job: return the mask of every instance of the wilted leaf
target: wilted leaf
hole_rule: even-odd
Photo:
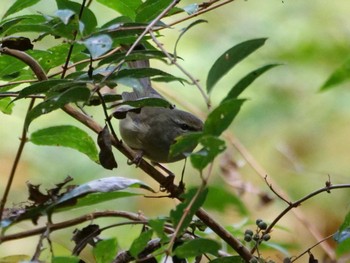
[[[197,239],[190,240],[179,246],[175,249],[174,254],[182,258],[195,257],[199,255],[206,254],[208,253],[214,255],[218,255],[218,250],[222,247],[216,241],[208,239],[201,238],[197,238]]]
[[[97,151],[96,146],[92,138],[84,131],[77,127],[68,125],[61,126],[56,126],[43,129],[37,131],[32,133],[30,139],[31,142],[37,145],[59,146],[68,147],[77,150],[82,153],[86,154],[89,158],[95,162],[99,161],[98,160],[98,155]]]
[[[72,252],[72,255],[79,255],[82,250],[89,244],[92,246],[95,246],[96,242],[95,238],[101,233],[99,226],[99,225],[94,224],[90,224],[81,230],[78,229],[74,230],[72,239],[75,243],[76,244]]]
[[[16,37],[13,36],[5,38],[1,41],[2,47],[6,47],[12,49],[23,51],[29,50],[33,49],[33,46],[29,38],[23,37]]]
[[[112,150],[111,135],[110,133],[107,125],[105,125],[105,126],[101,132],[99,132],[97,140],[98,144],[100,148],[99,156],[99,160],[102,166],[107,169],[112,170],[113,168],[117,168],[118,166],[116,161]]]
[[[259,39],[255,39],[246,41],[239,44],[231,48],[222,54],[215,62],[208,73],[207,80],[206,84],[208,93],[211,92],[215,84],[231,69],[237,64],[264,44],[267,38],[261,38]]]

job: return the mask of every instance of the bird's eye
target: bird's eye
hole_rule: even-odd
[[[180,123],[180,128],[183,130],[189,130],[190,129],[189,125],[188,125],[184,123],[182,123],[181,125]]]

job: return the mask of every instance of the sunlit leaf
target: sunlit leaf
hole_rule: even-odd
[[[80,261],[79,257],[68,256],[64,257],[66,256],[57,256],[52,258],[52,263],[79,263]]]
[[[215,62],[211,68],[208,74],[206,84],[208,93],[211,92],[215,84],[231,69],[241,61],[259,48],[266,42],[266,38],[261,38],[259,39],[255,39],[246,41],[234,46],[222,54]]]
[[[141,4],[137,10],[136,19],[134,19],[138,22],[149,22],[156,18],[163,10],[169,6],[172,1],[173,0],[148,0]]]
[[[25,128],[27,129],[32,121],[42,115],[53,111],[62,107],[67,104],[72,102],[87,101],[90,96],[90,89],[83,87],[77,87],[75,88],[71,88],[64,92],[57,95],[53,96],[42,102],[33,108],[27,115],[25,121]]]
[[[62,196],[54,205],[55,206],[70,201],[75,200],[88,194],[95,193],[106,193],[123,190],[130,187],[133,188],[139,188],[146,189],[150,191],[154,191],[151,188],[139,180],[121,177],[107,177],[105,178],[97,179],[81,185],[73,189],[67,193]]]
[[[320,90],[323,91],[333,88],[336,86],[346,82],[350,80],[350,59],[347,59],[344,64],[333,72],[322,86]]]
[[[131,245],[129,252],[131,256],[135,257],[145,248],[147,244],[150,240],[153,234],[153,231],[151,230],[147,230],[149,231],[142,232],[139,237],[136,238]]]
[[[92,37],[89,38],[83,41],[84,45],[86,46],[90,53],[92,58],[94,59],[104,54],[110,50],[112,46],[113,42],[112,38],[108,35],[104,34],[105,35],[100,35]]]
[[[113,238],[114,239],[107,239],[99,241],[96,245],[93,250],[93,254],[97,263],[113,262],[113,260],[115,257],[117,253],[117,248],[118,248],[117,244],[117,240]]]
[[[199,7],[197,3],[193,3],[193,4],[188,5],[184,7],[183,8],[184,11],[189,15],[191,15],[197,12]]]
[[[213,240],[209,239],[199,238],[195,238],[197,239],[190,240],[179,246],[175,249],[174,254],[181,258],[195,257],[199,255],[206,254],[218,255],[218,251],[221,247],[220,244]]]
[[[97,163],[98,159],[98,154],[96,146],[93,139],[84,131],[77,127],[68,125],[64,125],[62,126],[56,126],[43,129],[33,132],[30,137],[30,141],[36,145],[59,146],[68,147],[77,150],[82,153],[88,156],[92,160]]]
[[[233,99],[238,97],[241,93],[261,75],[270,69],[275,67],[279,65],[280,64],[269,64],[255,70],[249,73],[238,82],[234,85],[234,87],[230,90],[228,94],[224,99],[223,101],[225,101],[229,99]]]
[[[80,28],[80,31],[85,35],[92,33],[95,28],[96,28],[97,24],[97,20],[95,15],[89,8],[85,6],[82,13],[81,21],[83,24],[83,28]],[[69,9],[70,10],[74,11],[77,17],[81,12],[82,7],[81,3],[77,3],[72,1],[64,0],[56,0],[57,5],[59,10]]]
[[[237,99],[230,99],[223,102],[209,114],[204,124],[204,128],[203,131],[205,134],[209,134],[213,135],[218,136],[229,127],[232,122],[238,113],[242,105],[245,100]]]
[[[39,2],[41,0],[17,0],[17,1],[13,3],[3,16],[3,18],[4,18],[10,15],[20,11],[33,5]]]
[[[0,98],[0,110],[2,113],[10,115],[12,112],[12,110],[14,106],[14,104],[10,102],[12,101],[11,98]]]

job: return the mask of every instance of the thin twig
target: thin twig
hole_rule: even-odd
[[[68,65],[73,52],[75,42],[74,44],[74,42],[76,39],[78,33],[78,29],[76,29],[73,33],[73,40],[70,45],[69,49],[64,66],[63,65],[63,70],[61,75],[61,79],[64,79],[66,73],[68,69]],[[79,17],[78,15],[80,21],[81,20],[85,6],[86,2],[86,0],[83,0],[81,5],[80,8]]]
[[[27,140],[27,131],[25,126],[23,125],[21,138],[19,147],[18,147],[17,151],[8,179],[3,196],[1,200],[0,207],[0,220],[1,220],[8,196],[18,167],[19,162],[21,158],[25,144]],[[9,49],[10,48],[0,48],[0,53],[12,56],[20,60],[29,65],[32,70],[36,75],[39,80],[46,80],[47,78],[44,71],[40,65],[32,57],[21,51]],[[35,103],[35,98],[32,98],[29,104],[26,114],[32,109]]]
[[[203,89],[196,78],[195,78],[186,70],[179,64],[175,58],[171,56],[163,46],[158,40],[152,31],[150,29],[150,35],[153,41],[157,46],[167,57],[170,61],[171,64],[173,64],[183,72],[192,82],[192,84],[196,86],[200,92],[206,103],[208,107],[209,109],[210,107],[210,102],[209,98],[205,93]]]
[[[304,202],[309,199],[321,193],[331,191],[329,190],[335,189],[350,188],[350,184],[340,184],[336,185],[326,186],[315,191],[309,194],[294,202],[289,202],[289,203],[288,207],[283,210],[272,222],[272,223],[268,225],[267,229],[263,232],[266,233],[270,233],[273,228],[279,221],[281,219],[291,210],[299,206]],[[323,240],[323,238],[319,238],[318,241],[321,245],[322,243],[323,242],[319,242]],[[254,253],[256,246],[251,250],[251,253]],[[331,254],[333,257],[330,258],[334,258],[334,252]]]
[[[57,223],[50,224],[50,231],[52,232],[69,227],[80,224],[84,222],[93,220],[98,218],[111,217],[120,217],[127,218],[134,221],[143,221],[146,219],[142,215],[134,213],[122,211],[104,211],[102,212],[96,212],[85,215],[72,219],[64,221]],[[5,235],[0,238],[0,244],[7,241],[20,239],[44,233],[47,229],[47,226],[45,226],[14,234]]]
[[[328,236],[319,241],[315,244],[310,247],[302,253],[296,257],[291,260],[291,262],[294,262],[301,257],[307,253],[309,253],[311,249],[312,249],[320,244],[325,241],[333,237],[336,234],[332,234]]]

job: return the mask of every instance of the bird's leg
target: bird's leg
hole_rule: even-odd
[[[136,164],[136,166],[137,168],[140,164],[143,157],[143,152],[142,150],[138,150],[137,152],[136,150],[136,153],[133,159],[133,160],[128,159],[127,162],[128,165]]]
[[[183,181],[185,172],[185,170],[187,162],[187,158],[185,158],[184,163],[184,164],[181,175],[181,179],[179,183],[179,188],[182,189],[183,192],[185,189],[185,185]]]

